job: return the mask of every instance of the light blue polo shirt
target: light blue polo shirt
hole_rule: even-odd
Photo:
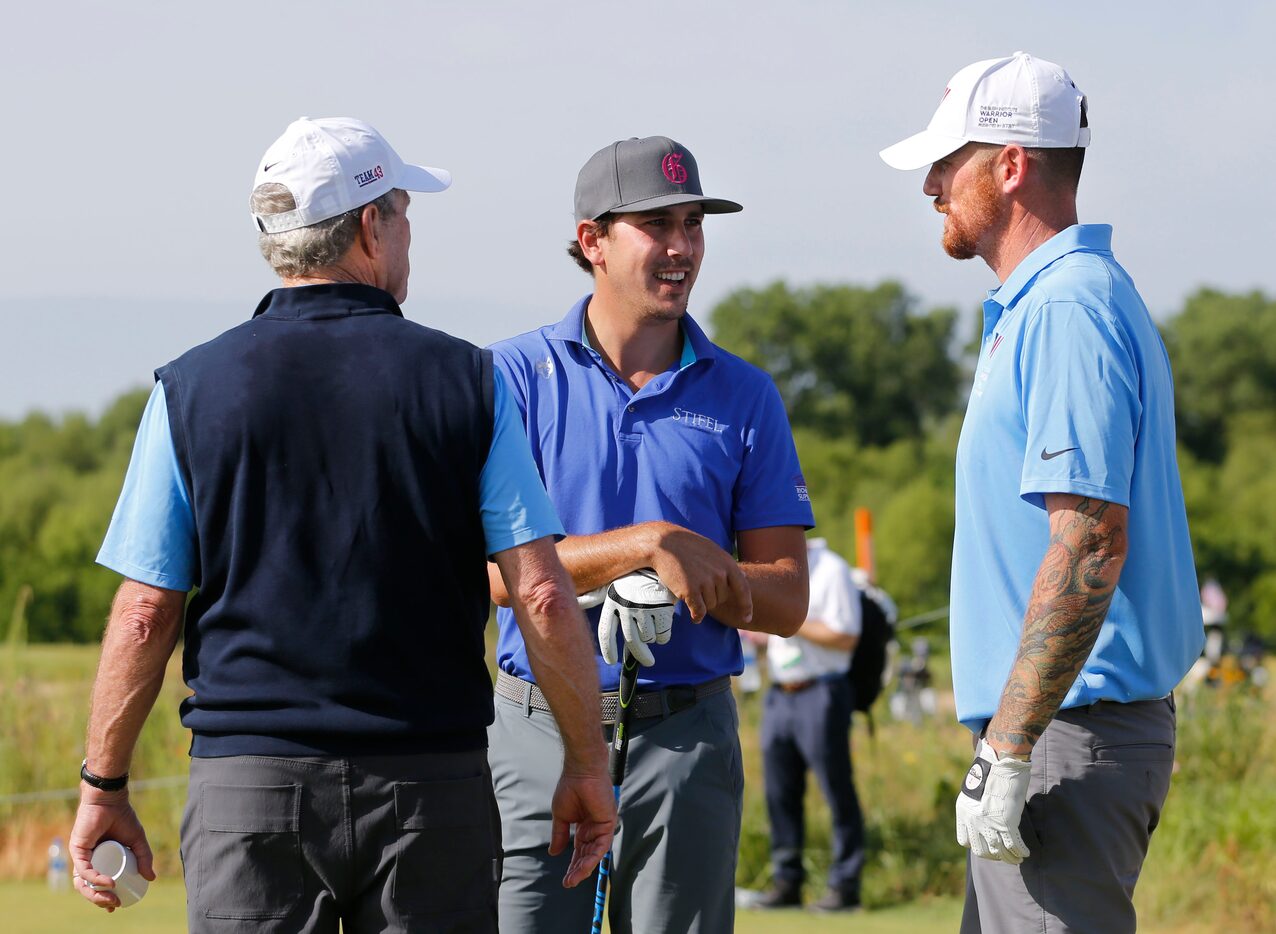
[[[1048,547],[1049,529],[1044,493],[1070,493],[1104,500],[1129,507],[1128,557],[1095,647],[1063,704],[1066,709],[1104,699],[1126,702],[1162,697],[1172,690],[1198,656],[1204,639],[1196,576],[1176,458],[1173,384],[1165,346],[1129,276],[1112,256],[1110,225],[1075,225],[1033,250],[985,303],[982,348],[957,451],[955,532],[951,601],[952,666],[958,720],[978,732],[993,715],[1015,657],[1035,575]]]
[[[568,535],[592,534],[647,521],[665,520],[693,530],[734,554],[738,531],[779,526],[813,527],[813,516],[783,403],[769,375],[711,343],[690,316],[683,318],[684,347],[681,360],[634,393],[583,339],[587,295],[560,322],[493,345],[496,364],[506,377],[512,397],[523,414],[532,453]],[[709,617],[694,625],[683,603],[679,603],[669,644],[652,646],[656,665],[639,670],[641,685],[698,684],[742,669],[738,632]],[[499,610],[498,666],[509,673],[533,681],[523,641],[509,609]],[[603,690],[615,690],[619,666],[607,666],[597,657]],[[600,610],[588,614],[594,626]]]
[[[192,507],[174,450],[163,385],[157,381],[144,411],[123,488],[97,562],[127,577],[160,588],[183,591],[191,589],[198,577],[195,523]],[[563,531],[531,459],[522,426],[500,372],[494,373],[494,423],[489,455],[480,477],[481,515],[488,555],[549,535],[561,536]]]

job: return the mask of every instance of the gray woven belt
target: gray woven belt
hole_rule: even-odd
[[[689,708],[705,698],[728,691],[730,687],[730,676],[725,676],[694,686],[674,686],[663,689],[640,691],[634,702],[633,716],[640,719],[666,716]],[[538,711],[550,712],[550,706],[538,686],[501,671],[498,675],[495,687],[495,694]],[[619,703],[617,692],[604,692],[599,696],[602,724],[616,723]]]

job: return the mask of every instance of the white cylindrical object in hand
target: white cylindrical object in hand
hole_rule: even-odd
[[[107,840],[100,843],[94,850],[91,857],[91,864],[96,871],[113,879],[115,883],[114,889],[104,886],[92,886],[97,890],[114,892],[120,902],[120,907],[128,907],[139,901],[145,895],[149,882],[139,874],[136,857],[132,851],[117,841]]]

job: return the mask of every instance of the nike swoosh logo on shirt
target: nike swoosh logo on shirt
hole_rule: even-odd
[[[1044,446],[1041,455],[1041,460],[1049,460],[1068,452],[1078,450],[1078,447],[1072,447],[1061,450],[1050,454]]]

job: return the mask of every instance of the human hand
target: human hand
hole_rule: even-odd
[[[647,666],[654,665],[654,656],[646,643],[666,644],[670,638],[675,606],[677,599],[651,569],[640,569],[615,580],[604,589],[606,594],[597,632],[602,658],[609,664],[617,664],[616,632],[619,625],[629,651],[640,664]]]
[[[91,857],[94,849],[102,840],[115,840],[132,850],[137,860],[138,872],[148,881],[154,881],[153,856],[143,828],[129,801],[127,790],[107,792],[82,786],[81,799],[68,843],[68,851],[72,861],[76,891],[94,905],[112,913],[121,904],[113,890],[114,881],[91,867]],[[90,886],[105,886],[100,891]]]
[[[549,854],[553,856],[563,851],[575,825],[573,856],[562,883],[565,888],[573,887],[590,876],[610,849],[617,822],[615,792],[605,774],[574,774],[564,770],[552,799],[552,830]]]
[[[1017,865],[1030,855],[1019,829],[1031,778],[1031,762],[1010,757],[1000,757],[984,738],[978,741],[975,760],[965,778],[956,802],[956,828],[958,844],[969,848],[977,856]]]
[[[717,607],[733,604],[741,623],[752,621],[752,600],[748,582],[739,565],[732,556],[707,538],[671,523],[657,523],[656,528],[657,539],[651,551],[650,565],[664,584],[679,599],[685,602],[693,621],[698,622]]]

